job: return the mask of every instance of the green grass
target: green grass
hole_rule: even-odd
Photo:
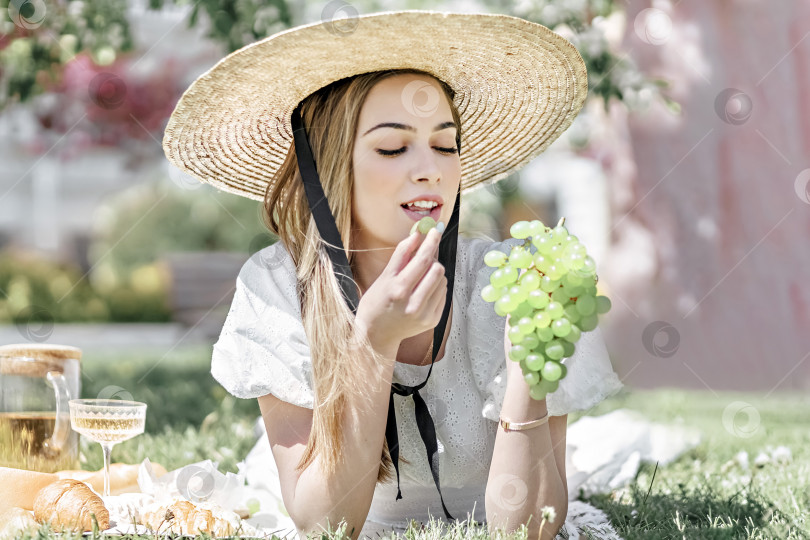
[[[810,539],[810,396],[791,394],[773,394],[769,398],[753,393],[666,390],[622,392],[602,402],[587,414],[600,415],[622,407],[641,411],[648,420],[696,426],[705,434],[702,444],[665,467],[644,463],[631,485],[612,493],[583,499],[606,512],[618,533],[625,539],[736,539]],[[236,465],[254,445],[253,424],[260,413],[256,401],[233,399],[209,375],[210,347],[179,350],[166,355],[134,351],[112,355],[88,352],[83,360],[83,397],[94,397],[113,384],[148,405],[146,433],[114,447],[113,462],[140,463],[146,456],[170,470],[205,458],[219,462],[220,471],[237,471]],[[454,528],[435,522],[422,530],[414,526],[404,535],[411,539],[488,538],[484,527],[471,522],[457,524]],[[758,428],[751,437],[734,435],[742,426],[723,424],[724,411],[736,401],[750,403],[759,414]],[[771,462],[759,468],[753,462],[758,453],[782,445],[792,450],[792,461],[782,465]],[[101,446],[82,440],[82,468],[96,470],[102,466]],[[740,450],[748,451],[751,466],[746,470],[732,460]],[[43,528],[37,537],[43,540],[57,537]],[[571,413],[568,422],[575,422],[582,413]],[[748,417],[741,413],[736,419],[744,425]],[[322,538],[340,538],[339,530]],[[510,537],[526,538],[525,530]]]

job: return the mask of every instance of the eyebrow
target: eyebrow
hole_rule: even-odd
[[[364,136],[377,129],[387,127],[415,132],[417,130],[413,127],[408,125],[394,122],[389,122],[385,123],[381,123],[371,128],[361,135]],[[435,132],[452,127],[454,128],[456,127],[455,122],[449,121],[441,123],[434,127],[432,131]]]

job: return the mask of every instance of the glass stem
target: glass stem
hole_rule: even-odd
[[[101,443],[103,451],[104,459],[104,497],[110,497],[110,470],[111,452],[113,447],[115,443]]]

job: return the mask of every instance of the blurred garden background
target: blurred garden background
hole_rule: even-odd
[[[214,455],[230,471],[252,444],[258,404],[229,397],[207,373],[210,354],[229,307],[238,270],[251,254],[277,240],[261,226],[259,203],[215,190],[169,165],[161,148],[164,126],[183,90],[227,53],[288,27],[318,21],[349,26],[358,14],[397,9],[505,13],[538,22],[567,37],[581,53],[589,69],[589,99],[571,128],[543,154],[514,176],[464,195],[461,205],[461,234],[500,240],[516,220],[537,218],[550,225],[562,217],[596,260],[601,290],[614,304],[601,323],[613,364],[627,389],[599,409],[629,405],[657,419],[698,423],[711,437],[670,471],[671,485],[699,489],[687,480],[729,474],[729,459],[740,467],[740,483],[710,483],[722,494],[684,499],[653,490],[654,512],[643,527],[620,498],[596,500],[629,539],[666,522],[658,538],[684,531],[681,521],[698,530],[727,529],[728,537],[787,537],[807,528],[810,500],[809,406],[810,374],[810,99],[810,2],[622,0],[309,1],[305,0],[87,1],[0,0],[0,344],[33,342],[75,345],[84,350],[83,397],[93,397],[113,384],[151,405],[146,430],[169,467]],[[756,511],[726,503],[754,480],[737,453],[766,451],[781,444],[792,450],[791,467],[765,476],[768,485]],[[142,438],[130,441],[120,459],[151,457]],[[714,503],[731,521],[717,528],[705,507]],[[100,450],[87,446],[85,467],[99,468]],[[650,486],[650,470],[643,468],[637,484]],[[696,476],[694,462],[704,460],[710,465]]]

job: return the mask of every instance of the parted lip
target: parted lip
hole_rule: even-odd
[[[424,194],[415,197],[405,202],[401,203],[402,206],[421,200],[426,201],[434,201],[439,205],[443,205],[443,199],[441,196],[433,194]]]

